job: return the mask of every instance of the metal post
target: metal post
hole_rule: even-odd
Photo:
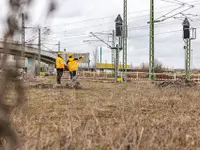
[[[119,69],[119,46],[117,43],[115,53],[115,82],[117,82],[117,80]]]
[[[100,63],[102,63],[102,47],[100,47]]]
[[[38,29],[38,49],[39,53],[38,58],[38,75],[40,75],[41,59],[41,30],[39,26]]]
[[[154,80],[155,76],[154,63],[154,0],[150,0],[150,35],[149,50],[149,80],[153,80],[152,79]]]
[[[24,57],[25,49],[25,17],[23,12],[22,14],[22,33],[21,37],[22,51],[22,65],[24,69],[25,67],[25,55]]]
[[[191,50],[191,45],[190,47],[191,43],[191,39],[189,37],[186,41],[186,80],[190,80],[190,64],[191,52],[190,48]]]
[[[123,25],[123,30],[124,28],[123,33],[124,31],[123,40],[123,67],[124,75],[123,75],[126,83],[127,81],[127,0],[124,0],[124,7],[123,20],[124,24]]]
[[[90,67],[90,60],[88,60],[88,72],[90,69],[89,70]]]
[[[111,60],[113,65],[114,65],[115,51],[114,49],[111,49],[111,54],[112,52],[111,56]],[[113,29],[112,36],[112,47],[115,47],[115,31]]]

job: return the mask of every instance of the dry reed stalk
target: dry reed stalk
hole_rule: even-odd
[[[142,129],[140,133],[139,139],[137,145],[137,150],[139,150],[139,148],[142,137],[144,129],[142,126]]]
[[[15,66],[14,70],[9,70],[8,67],[7,60],[10,49],[9,50],[9,45],[8,40],[12,40],[13,36],[18,32],[22,32],[19,30],[21,30],[19,26],[19,17],[26,7],[28,9],[33,0],[10,0],[8,4],[10,5],[9,14],[7,20],[8,29],[4,35],[3,50],[4,55],[0,61],[0,70],[4,70],[4,74],[3,77],[0,82],[1,83],[0,94],[0,110],[1,114],[0,123],[0,137],[4,137],[8,140],[7,144],[10,150],[13,149],[18,146],[18,141],[17,136],[13,129],[12,129],[10,125],[11,123],[8,115],[13,108],[17,107],[23,103],[25,99],[24,94],[24,92],[23,83],[17,79],[19,76],[18,69],[19,65],[19,61],[17,58],[16,64],[16,68]],[[12,107],[5,104],[4,101],[5,96],[6,92],[6,87],[9,83],[14,81],[15,85],[15,91],[17,92],[17,96],[16,99],[17,103],[13,106]],[[50,6],[48,11],[48,15],[50,15],[55,9],[55,2],[52,0],[50,2]],[[27,19],[28,14],[25,13],[26,19]]]
[[[99,121],[95,115],[93,107],[91,110],[92,116],[93,116],[97,126],[98,126],[99,131],[99,135],[102,137],[103,137],[102,130],[101,126],[100,125]]]

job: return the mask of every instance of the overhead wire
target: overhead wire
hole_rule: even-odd
[[[66,48],[79,47],[77,46],[87,45],[89,43],[82,43],[80,44],[68,46],[66,46]],[[55,52],[51,49],[50,49],[47,47],[43,45],[45,47],[53,52]]]
[[[155,28],[156,27],[162,27],[170,24],[171,26],[174,25],[181,25],[177,23],[180,23],[178,22],[173,22],[175,23],[169,22],[164,22],[166,23],[162,23],[156,24]],[[138,30],[143,29],[145,29],[149,27],[148,25],[143,25],[145,26],[136,26],[128,28],[128,31]],[[58,37],[56,37],[56,39],[59,38],[59,40],[63,40],[67,39],[78,38],[84,36],[82,37],[88,36],[90,35],[82,34],[77,37],[78,36],[71,36],[63,37],[63,39],[62,39]],[[195,22],[200,22],[198,21],[192,21]]]
[[[85,27],[77,28],[78,29],[67,30],[56,32],[55,32],[49,36],[53,36],[55,34],[60,34],[61,33],[62,35],[64,31],[66,35],[66,32],[74,31],[82,29],[90,28],[93,27],[107,24],[108,23],[104,23],[102,24],[94,25]],[[132,19],[136,19],[137,18],[142,16],[139,16],[138,17],[130,18]],[[141,15],[143,16],[147,16],[145,15]],[[111,23],[110,21],[109,23]],[[110,29],[109,31],[111,31]],[[112,23],[113,23],[113,22],[112,21]],[[148,26],[148,25],[147,24],[147,26]]]
[[[73,41],[80,41],[79,37],[80,38],[82,38],[82,36],[78,37],[69,36],[62,39],[59,39],[59,41],[63,41],[62,43],[65,43]],[[128,31],[138,30],[145,29],[149,26],[135,26],[137,27],[133,27]],[[163,26],[168,25],[170,24],[171,26],[174,25],[180,25],[176,23],[172,23],[170,22],[168,23],[164,23],[162,24]],[[144,37],[144,35],[140,36],[137,36],[135,37],[134,38],[139,37]],[[89,35],[83,35],[84,37],[87,36],[89,37]],[[73,39],[73,38],[77,38],[73,40],[69,40],[68,39]],[[69,41],[64,42],[65,41],[65,39],[66,41],[67,39]],[[170,31],[171,32],[166,32],[168,33],[172,32]],[[195,22],[200,22],[198,21],[197,21]],[[57,41],[55,40],[54,40],[52,41]],[[134,37],[129,37],[132,38]]]
[[[113,21],[109,21],[109,22],[97,24],[89,26],[87,26],[79,28],[68,30],[63,30],[58,32],[54,32],[50,35],[57,34],[65,32],[68,32],[75,31],[83,29],[90,28],[98,26],[101,26],[113,23]],[[144,14],[146,15],[135,16],[137,17],[132,17],[128,19],[129,21],[132,20],[146,16],[150,15],[148,14]],[[164,10],[162,11],[156,12],[154,13],[159,13],[167,11],[170,11],[168,10]]]
[[[82,23],[89,22],[93,21],[106,19],[116,17],[116,15],[111,15],[111,16],[96,18],[83,20],[81,21],[76,21],[68,23],[64,23],[55,25],[48,26],[46,27],[51,27],[56,26],[54,27],[63,26],[70,25]],[[142,12],[149,11],[149,9],[144,9],[146,10],[135,11],[127,14],[134,14],[138,12],[138,13]],[[156,9],[161,8],[166,8],[170,7],[170,8],[175,5],[170,5],[168,6],[159,7]],[[124,14],[119,14],[122,15]]]
[[[167,23],[163,23],[155,24],[155,27],[162,27],[168,25],[170,25],[170,27],[173,25],[181,25],[183,24],[178,24],[178,22],[173,22],[175,23],[169,22],[165,22]],[[148,25],[143,25],[145,26],[137,26],[129,28],[128,32],[129,31],[142,29],[145,29],[149,27]],[[194,23],[199,22],[200,22],[200,20],[196,20],[198,21],[193,21]]]
[[[41,44],[42,46],[46,48],[52,52],[53,52],[53,49],[51,49],[47,47],[43,44]]]
[[[64,26],[72,24],[76,23],[75,24],[81,23],[94,21],[98,20],[102,20],[103,19],[115,17],[115,15],[111,15],[111,16],[97,18],[82,20],[83,21],[78,21],[67,23],[54,25],[48,26],[46,27],[52,27],[53,26],[57,27],[60,26]],[[178,6],[174,4],[172,5],[165,6],[159,7],[155,7],[155,11],[156,9],[167,8],[171,8],[173,6]],[[139,12],[137,13],[148,11],[151,9],[144,9],[146,10],[134,11],[130,13],[127,14],[133,14]],[[197,0],[193,1],[187,1],[187,3],[191,3],[200,2]],[[184,3],[186,3],[185,1]],[[122,13],[121,15],[123,15]]]
[[[184,31],[182,30],[176,30],[172,31],[164,32],[158,33],[153,34],[155,35],[159,35],[166,34],[170,33]],[[150,35],[140,35],[142,36],[137,36],[129,37],[127,38],[132,38],[145,37]],[[200,28],[200,25],[199,27],[194,27],[197,28],[195,29]]]
[[[85,27],[83,27],[76,29],[62,31],[60,32],[54,33],[48,36],[54,36],[52,35],[57,34],[58,36],[59,33],[63,34],[63,32],[67,33],[65,32],[75,31],[79,30],[93,27],[100,26],[111,23],[112,23],[114,22],[109,22],[107,23],[99,24]],[[147,15],[143,15],[131,18],[129,20],[138,18],[143,17],[148,15],[146,14]],[[198,2],[196,1],[190,1],[190,3],[193,2]],[[32,40],[36,39],[37,37],[34,38],[34,36]],[[139,12],[146,11],[144,10],[140,11],[137,12]],[[159,12],[163,12],[165,11],[161,11]],[[60,38],[58,37],[57,37],[55,38]],[[159,13],[158,11],[157,13]],[[133,28],[135,28],[134,26]]]
[[[148,25],[144,26],[146,25],[142,26],[131,27],[131,30],[129,27],[129,31],[134,30],[134,28],[138,30],[139,29],[145,28],[149,26]],[[139,18],[143,16],[147,16],[148,15],[143,15],[141,16],[139,16],[131,18],[132,19],[134,19]],[[79,30],[77,29],[71,29],[73,30],[68,30],[67,32],[72,31],[74,31]],[[85,27],[79,28],[79,29],[83,29],[88,28],[93,26],[88,26],[90,27]],[[64,40],[70,38],[74,38],[72,37],[66,37],[61,40]],[[147,10],[142,10],[137,12],[139,12],[150,10],[148,8]],[[188,3],[195,2],[199,2],[197,1],[191,1]],[[165,23],[167,25],[168,24],[170,23]],[[162,24],[163,26],[164,24],[164,23]],[[163,12],[165,11],[160,11]],[[60,37],[55,37],[58,38]],[[73,37],[76,38],[78,37]],[[160,8],[162,8],[161,6]],[[100,25],[102,25],[101,23]],[[94,26],[96,26],[95,24]],[[66,30],[64,31],[66,32]],[[109,31],[111,31],[110,29]],[[61,33],[63,33],[62,31]],[[56,34],[55,32],[54,34]]]

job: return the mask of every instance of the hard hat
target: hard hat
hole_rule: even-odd
[[[73,55],[70,53],[69,52],[68,57],[71,57]]]
[[[62,55],[62,53],[60,52],[58,52],[58,55]]]

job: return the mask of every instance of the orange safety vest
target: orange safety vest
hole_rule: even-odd
[[[56,68],[59,69],[64,69],[65,63],[62,57],[57,57],[56,60]]]

